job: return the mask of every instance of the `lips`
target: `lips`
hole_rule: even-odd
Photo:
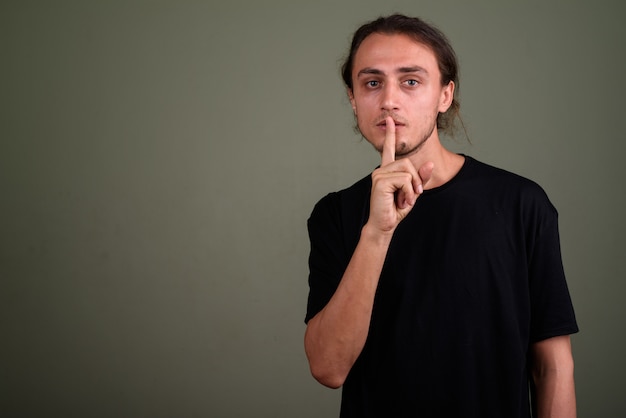
[[[385,128],[387,124],[386,119],[386,118],[390,116],[391,115],[386,115],[380,119],[379,120],[376,125],[377,126],[383,128]],[[401,118],[397,118],[392,116],[392,118],[396,127],[401,127],[405,126],[405,123],[399,120]]]
[[[375,126],[377,126],[382,128],[386,128],[387,122],[384,120],[382,121]],[[394,120],[394,124],[396,128],[405,126],[405,124]]]

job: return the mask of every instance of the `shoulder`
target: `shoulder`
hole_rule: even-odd
[[[507,170],[487,164],[470,157],[466,157],[466,174],[463,178],[468,182],[474,182],[479,186],[493,188],[500,193],[511,194],[519,194],[528,198],[533,197],[541,199],[548,199],[544,189],[535,181]]]
[[[329,193],[320,199],[315,205],[312,213],[311,218],[324,215],[339,214],[342,212],[347,212],[352,213],[356,210],[362,209],[364,205],[368,204],[371,187],[371,173],[345,189]]]
[[[539,186],[534,181],[515,173],[477,160],[472,157],[466,156],[466,166],[468,177],[479,180],[494,183],[502,183],[512,185],[516,185],[533,188]]]
[[[351,254],[357,244],[361,229],[367,221],[369,214],[369,199],[371,188],[371,175],[368,175],[347,188],[336,192],[329,193],[317,202],[307,222],[310,237],[312,241],[326,242],[334,240],[343,245],[347,253]]]
[[[463,177],[466,185],[460,184],[474,191],[478,196],[496,201],[504,207],[517,208],[516,212],[526,218],[547,220],[558,216],[557,211],[543,188],[535,181],[515,173],[481,162],[470,157],[466,157],[467,161],[467,174]]]

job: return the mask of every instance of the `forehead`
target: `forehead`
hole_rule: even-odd
[[[357,74],[364,68],[374,68],[379,69],[385,72],[390,72],[398,68],[405,67],[418,66],[425,69],[430,74],[439,74],[439,70],[436,57],[431,48],[404,34],[388,34],[374,33],[365,38],[357,50],[354,58],[353,75]]]

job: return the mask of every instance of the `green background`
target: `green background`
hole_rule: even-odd
[[[352,131],[353,119],[337,70],[353,31],[364,21],[395,11],[421,16],[438,25],[449,37],[460,59],[462,113],[472,145],[462,136],[445,142],[450,148],[531,178],[542,185],[559,211],[564,263],[581,330],[573,339],[580,418],[626,416],[625,377],[625,266],[624,119],[626,27],[620,1],[307,1],[233,1],[221,3],[196,1],[2,1],[0,9],[0,415],[6,417],[337,417],[340,393],[321,387],[310,377],[302,345],[307,289],[307,218],[315,202],[326,193],[348,186],[375,168],[379,156]]]

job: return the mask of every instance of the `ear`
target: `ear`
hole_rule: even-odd
[[[439,107],[439,113],[445,113],[451,105],[453,101],[454,97],[454,93],[455,85],[453,81],[450,81],[447,85],[442,88]]]
[[[348,88],[347,87],[346,91],[354,113],[356,117],[356,113],[357,115],[356,103],[352,89]]]

